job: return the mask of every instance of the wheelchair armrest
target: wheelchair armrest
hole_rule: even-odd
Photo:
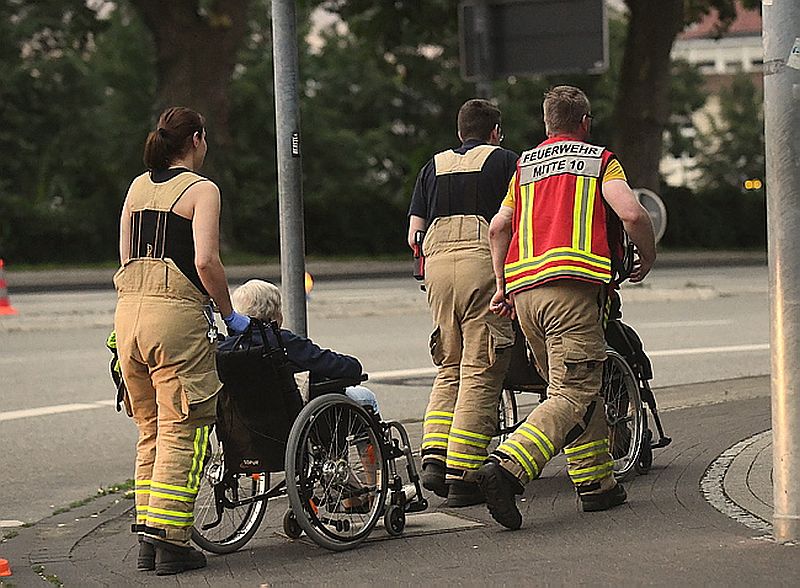
[[[337,378],[324,380],[310,384],[309,389],[311,398],[321,394],[340,391],[347,387],[356,385],[368,379],[368,374],[362,374],[357,378]]]

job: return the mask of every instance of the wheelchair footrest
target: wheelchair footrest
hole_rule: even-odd
[[[662,448],[667,446],[671,444],[672,440],[671,438],[666,436],[662,436],[659,440],[651,445],[652,449]]]

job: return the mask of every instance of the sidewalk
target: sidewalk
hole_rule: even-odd
[[[100,269],[66,269],[16,272],[13,268],[6,270],[9,293],[17,293],[93,289],[112,289],[112,279],[116,268]],[[411,276],[412,260],[384,261],[364,259],[355,261],[339,261],[311,260],[307,262],[307,270],[316,280],[406,277]],[[766,264],[766,252],[750,251],[682,251],[659,253],[657,267],[745,266]],[[280,282],[281,271],[279,262],[268,264],[226,267],[226,273],[231,284],[238,284],[255,277],[275,282]]]
[[[630,501],[621,507],[602,513],[579,513],[561,456],[546,466],[541,479],[529,484],[519,503],[524,518],[523,529],[509,533],[494,523],[483,506],[455,509],[443,509],[440,498],[432,497],[428,513],[409,516],[405,534],[392,540],[379,527],[359,549],[342,553],[329,552],[306,540],[290,541],[279,533],[286,499],[271,502],[262,528],[243,550],[226,556],[209,556],[208,568],[167,578],[135,571],[135,539],[129,532],[132,501],[113,494],[19,530],[17,536],[0,545],[0,557],[10,560],[14,575],[0,585],[43,586],[42,577],[57,586],[178,586],[373,585],[604,585],[714,586],[799,585],[800,565],[795,547],[775,544],[770,538],[771,495],[770,426],[769,377],[762,377],[656,390],[663,405],[662,420],[674,443],[656,452],[652,472],[625,482]],[[686,391],[700,396],[716,391],[705,404],[685,406]],[[421,426],[415,422],[407,426],[413,442],[419,443]]]

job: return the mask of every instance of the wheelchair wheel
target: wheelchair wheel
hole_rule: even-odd
[[[652,440],[652,432],[648,428],[645,432],[642,449],[641,453],[635,467],[637,473],[643,475],[648,473],[652,466],[653,457]]]
[[[404,508],[402,506],[393,504],[388,507],[384,516],[384,525],[387,532],[393,536],[399,536],[402,534],[405,527],[406,519]]]
[[[614,473],[618,480],[625,479],[634,471],[641,454],[645,429],[644,422],[644,412],[639,391],[638,381],[632,369],[622,356],[615,351],[608,349],[603,374],[602,393],[605,405],[605,414],[609,429],[609,448],[614,460]]]
[[[201,548],[212,553],[223,554],[234,552],[246,544],[258,529],[264,517],[267,506],[267,500],[258,500],[242,504],[238,503],[251,497],[265,494],[269,486],[269,473],[251,474],[230,474],[225,471],[222,447],[217,438],[214,430],[209,437],[208,459],[205,465],[195,506],[192,540]]]
[[[518,417],[518,411],[515,392],[507,388],[503,388],[498,405],[498,421],[499,443],[503,443],[510,434],[510,429],[517,423]]]
[[[366,538],[382,515],[388,494],[386,466],[383,450],[383,438],[373,418],[361,406],[340,394],[327,394],[312,400],[299,414],[290,433],[287,445],[285,470],[287,492],[292,510],[300,527],[317,544],[330,550],[341,551],[353,548]]]
[[[283,518],[283,529],[288,538],[295,540],[299,539],[302,535],[302,529],[299,525],[296,517],[291,509],[287,509]]]

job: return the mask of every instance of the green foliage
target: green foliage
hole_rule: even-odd
[[[671,89],[670,97],[671,103],[671,116],[665,128],[665,151],[677,158],[686,155],[692,157],[697,154],[697,145],[695,139],[696,131],[693,127],[692,114],[702,108],[706,102],[706,96],[703,90],[704,79],[697,67],[684,61],[675,61],[672,66]],[[685,129],[693,129],[688,134]]]
[[[765,196],[763,191],[743,192],[737,188],[718,188],[695,193],[688,189],[667,187],[661,195],[668,213],[668,221],[666,231],[660,244],[666,248],[737,249],[766,248],[766,215]]]
[[[685,139],[684,152],[695,157],[700,179],[696,192],[683,188],[667,188],[662,196],[670,217],[662,243],[667,247],[730,248],[766,248],[766,206],[764,189],[746,192],[742,186],[744,179],[757,178],[763,181],[765,172],[762,96],[750,77],[742,73],[734,78],[730,86],[721,90],[718,96],[718,109],[711,105],[714,114],[707,115],[708,130],[694,138]],[[694,90],[686,92],[687,105],[694,94]],[[680,151],[673,142],[673,152],[677,155]],[[691,106],[687,113],[698,106]]]
[[[89,261],[113,258],[116,250],[117,216],[141,143],[142,134],[152,99],[152,58],[148,52],[147,36],[137,22],[127,18],[123,7],[113,12],[110,20],[99,20],[83,0],[66,0],[56,3],[24,3],[6,0],[0,5],[0,73],[5,81],[0,90],[0,153],[0,234],[0,255],[14,261]],[[128,67],[139,57],[139,66],[120,69],[120,55]]]
[[[155,52],[150,33],[127,1],[112,2],[76,0],[39,2],[0,0],[0,150],[0,254],[10,263],[83,262],[115,259],[119,210],[128,182],[142,170],[141,149],[152,119],[156,93]],[[406,212],[417,172],[436,151],[458,144],[454,120],[460,104],[475,96],[475,86],[460,79],[457,12],[451,0],[375,2],[371,0],[304,0],[297,3],[302,38],[310,32],[308,15],[321,5],[337,19],[335,26],[318,31],[319,40],[300,46],[302,140],[307,252],[312,255],[405,253]],[[223,234],[235,251],[274,257],[278,252],[278,209],[271,35],[268,3],[251,3],[250,32],[238,54],[231,89],[230,127],[233,144],[224,152],[209,151],[209,171],[223,188]],[[493,91],[504,118],[505,146],[519,152],[544,139],[541,111],[542,93],[550,86],[566,82],[585,88],[592,101],[594,142],[609,144],[613,128],[611,120],[627,23],[610,20],[610,70],[602,76],[519,77],[495,82]],[[757,174],[746,167],[763,146],[749,110],[759,98],[736,86],[722,101],[727,123],[713,130],[722,137],[707,163],[714,189],[738,185],[733,170]],[[672,81],[673,122],[667,131],[669,151],[690,154],[699,146],[676,131],[702,103],[699,73],[684,64],[676,64]],[[692,242],[694,230],[682,231],[670,209],[669,243]],[[688,196],[675,195],[674,206],[696,206]],[[745,210],[757,195],[749,194],[736,202]],[[705,11],[710,0],[692,4]]]
[[[763,100],[760,89],[754,84],[750,76],[741,72],[733,80],[730,86],[719,92],[719,116],[709,115],[708,120],[710,130],[699,138],[701,148],[697,155],[697,167],[702,172],[701,187],[712,190],[728,188],[734,190],[740,190],[744,180],[750,178],[765,179],[765,151],[763,123]]]

